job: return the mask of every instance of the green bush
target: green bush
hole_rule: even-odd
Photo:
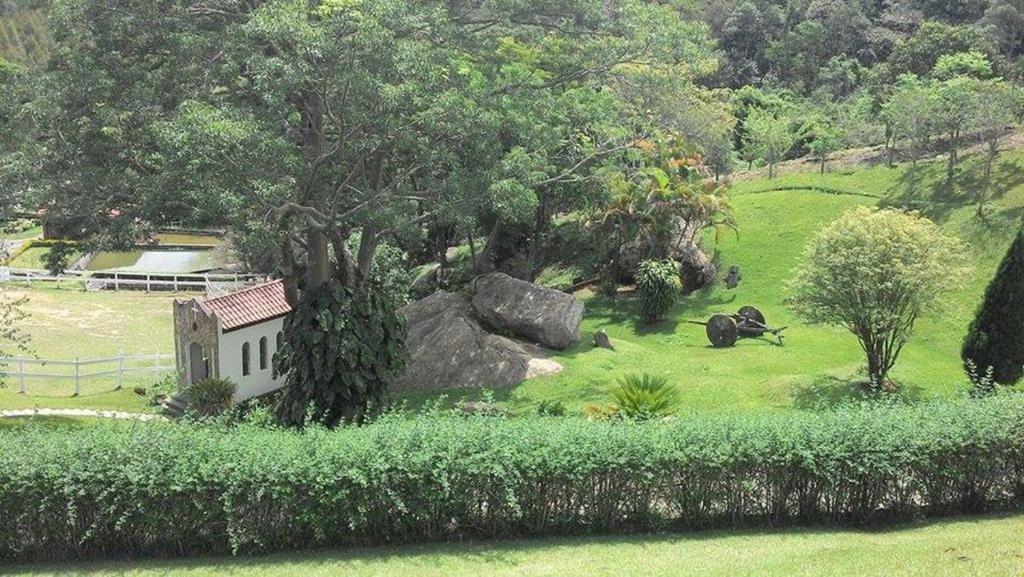
[[[1003,394],[984,399],[902,405],[851,407],[829,412],[695,417],[639,423],[568,418],[389,417],[370,425],[332,430],[311,426],[302,431],[157,423],[101,424],[70,431],[25,427],[0,431],[0,560],[255,552],[295,548],[473,538],[796,524],[857,524],[1009,508],[1024,500],[1024,396]]]
[[[536,409],[537,416],[548,417],[561,417],[566,415],[566,408],[563,402],[559,401],[542,400],[538,405]]]
[[[191,416],[203,418],[220,415],[231,409],[236,388],[234,383],[227,379],[209,378],[191,385],[186,389],[187,411]]]
[[[275,371],[286,378],[278,409],[279,419],[283,425],[301,426],[310,421],[332,426],[342,421],[357,421],[382,407],[386,399],[387,385],[405,369],[406,356],[405,339],[405,319],[395,311],[395,295],[375,286],[351,288],[332,280],[318,289],[304,294],[294,311],[284,319],[284,345],[274,356]]]
[[[671,260],[658,261],[654,260],[645,260],[639,264],[636,275],[636,283],[642,321],[649,324],[659,322],[672,309],[682,289],[679,274],[678,264]]]
[[[646,374],[640,375],[630,374],[621,379],[611,393],[615,404],[614,413],[621,417],[637,420],[645,420],[664,417],[673,414],[679,402],[678,389],[664,377]]]
[[[1021,229],[1004,258],[996,274],[987,289],[983,300],[964,340],[961,355],[969,377],[982,392],[991,387],[993,381],[1000,384],[1011,385],[1019,381],[1024,373],[1024,339],[1020,338],[1024,330],[1024,229]],[[990,371],[990,378],[987,383],[977,377]]]

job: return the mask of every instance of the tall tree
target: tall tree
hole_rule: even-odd
[[[1004,139],[1012,132],[1012,127],[1019,126],[1022,107],[1022,95],[1018,89],[1001,80],[992,80],[979,84],[976,99],[971,108],[970,124],[983,138],[985,146],[982,182],[977,192],[977,212],[980,217],[985,215],[985,205],[988,201],[991,190],[993,168],[1000,151],[1000,147]]]
[[[747,133],[747,140],[744,147],[750,155],[760,157],[769,168],[769,179],[774,178],[776,165],[781,161],[797,141],[797,134],[792,125],[792,120],[786,115],[773,113],[765,110],[756,109],[751,112],[744,125]]]
[[[915,195],[918,175],[918,163],[926,151],[936,130],[938,100],[935,92],[930,84],[912,75],[906,75],[901,78],[900,85],[883,108],[883,114],[892,131],[895,142],[904,141],[903,149],[911,164],[907,175],[908,183],[907,190],[904,196],[904,207],[908,206]]]

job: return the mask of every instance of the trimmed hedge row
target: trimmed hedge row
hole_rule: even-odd
[[[1016,395],[902,407],[851,408],[828,413],[789,413],[782,415],[684,418],[645,424],[590,422],[569,418],[495,418],[442,416],[384,420],[366,427],[301,433],[263,430],[246,426],[231,429],[160,424],[103,425],[65,432],[32,428],[0,432],[0,559],[39,559],[261,551],[325,545],[405,542],[464,537],[492,537],[793,523],[862,523],[920,515],[972,512],[1013,506],[1024,498],[1024,397]]]

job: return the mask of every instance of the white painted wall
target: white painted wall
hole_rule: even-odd
[[[226,333],[221,332],[219,342],[219,376],[236,384],[235,402],[237,402],[278,389],[284,385],[285,380],[283,376],[273,379],[273,355],[277,352],[276,335],[283,327],[283,317]],[[242,364],[242,347],[248,341],[250,348],[250,374],[243,377]],[[267,362],[265,370],[260,368],[259,342],[261,337],[267,337]]]

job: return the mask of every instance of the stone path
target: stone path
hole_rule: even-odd
[[[35,409],[0,410],[0,418],[11,417],[52,416],[85,417],[107,418],[127,420],[149,421],[154,420],[167,420],[164,416],[158,414],[132,413],[116,411],[85,409],[61,409],[39,408]]]

